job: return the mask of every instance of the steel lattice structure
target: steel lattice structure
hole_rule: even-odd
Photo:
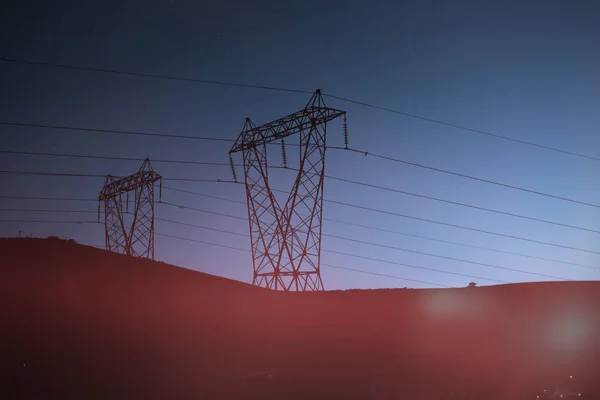
[[[276,290],[295,291],[324,290],[320,272],[320,260],[323,192],[327,123],[341,116],[345,116],[345,111],[327,108],[318,89],[303,110],[258,127],[247,117],[242,131],[228,154],[242,151],[254,272],[252,284]],[[295,134],[299,134],[300,154],[298,173],[283,208],[277,201],[269,184],[267,157],[267,144]]]
[[[98,196],[98,219],[100,215],[100,202],[104,201],[106,250],[133,256],[154,259],[154,183],[160,180],[162,193],[162,183],[161,176],[153,170],[148,157],[136,173],[120,179],[116,179],[110,175],[106,175],[104,187]],[[128,208],[130,192],[134,192],[134,208],[130,225],[125,219],[125,215],[129,213]],[[124,211],[123,207],[123,195],[126,195]]]

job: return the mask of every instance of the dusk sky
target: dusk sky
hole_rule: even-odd
[[[600,159],[600,6],[592,1],[254,1],[55,1],[51,2],[13,1],[0,12],[0,58],[313,91],[319,88],[329,94]],[[325,202],[322,253],[322,278],[326,289],[458,286],[549,280],[553,278],[496,268],[490,265],[575,280],[600,280],[600,234],[458,206],[328,179],[325,183],[325,199],[582,249],[578,251],[373,212]],[[259,125],[304,108],[311,94],[256,89],[23,64],[0,60],[0,121],[237,139],[247,116]],[[579,157],[399,115],[325,96],[326,105],[347,111],[349,144],[352,148],[576,200],[600,206],[599,160]],[[600,208],[560,200],[350,152],[331,149],[327,151],[326,174],[418,194],[600,231]],[[232,143],[0,125],[0,150],[228,163]],[[155,259],[176,265],[251,283],[252,269],[250,253],[157,235],[167,234],[249,250],[248,237],[173,224],[158,218],[195,224],[248,235],[248,221],[157,204]],[[95,199],[102,188],[103,178],[0,174],[0,195]],[[0,170],[126,175],[136,172],[142,162],[101,160],[1,153]],[[163,201],[247,218],[244,185],[166,181],[162,185],[232,200],[228,201],[163,189]],[[0,220],[96,220],[97,203],[90,201],[0,199],[0,209],[84,210],[91,214],[0,211]],[[0,236],[66,237],[91,246],[104,244],[103,224],[1,222]],[[204,166],[154,162],[152,167],[165,178],[232,179],[229,166]],[[328,125],[327,140],[329,146],[343,146],[343,124],[340,118]],[[284,190],[292,186],[293,171],[272,171],[273,187]],[[338,239],[331,235],[480,263],[469,263]],[[332,251],[467,275],[462,276],[337,254]],[[269,164],[281,165],[280,147],[269,148]],[[410,279],[403,280],[334,268],[330,265]],[[379,230],[343,224],[338,221],[369,226]]]

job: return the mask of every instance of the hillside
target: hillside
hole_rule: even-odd
[[[65,241],[45,239],[0,239],[0,317],[2,322],[0,366],[5,383],[0,386],[0,398],[200,398],[209,399],[246,398],[310,398],[381,399],[407,397],[429,399],[446,398],[449,392],[479,399],[530,398],[555,379],[572,374],[585,399],[600,391],[600,286],[600,282],[548,282],[458,289],[398,290],[358,290],[315,293],[288,293],[274,292],[158,262],[127,257]]]

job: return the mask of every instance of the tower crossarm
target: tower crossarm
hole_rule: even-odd
[[[162,179],[160,175],[154,171],[149,166],[148,160],[147,159],[140,170],[133,174],[111,182],[106,184],[98,196],[98,201],[104,201],[121,194],[139,189],[149,184],[152,184]],[[151,169],[145,169],[146,165]]]
[[[282,139],[300,132],[310,130],[313,126],[326,123],[347,113],[344,111],[326,107],[323,101],[319,90],[317,90],[305,108],[292,114],[257,127],[248,125],[243,130],[230,150],[229,154],[235,153],[247,149]]]

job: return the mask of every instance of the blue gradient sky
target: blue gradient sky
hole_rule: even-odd
[[[16,2],[0,14],[0,55],[9,58],[311,90],[322,88],[325,92],[592,156],[600,157],[600,7],[594,2],[543,1],[533,2],[484,1],[344,2],[303,1],[215,2],[126,0],[91,4],[82,1]],[[247,115],[258,125],[303,108],[310,95],[266,91],[14,64],[0,62],[0,120],[7,121],[236,138]],[[327,98],[327,105],[347,111],[351,147],[593,203],[600,203],[599,163],[463,131]],[[328,151],[327,174],[442,198],[600,230],[600,210],[350,153]],[[327,180],[324,197],[406,214],[598,251],[600,234],[564,228]],[[1,149],[117,156],[227,162],[228,143],[84,133],[1,126]],[[441,239],[600,267],[600,256],[346,208],[326,202],[325,217]],[[599,270],[520,257],[342,225],[325,220],[324,233],[574,279],[600,279]],[[181,266],[248,282],[252,275],[250,254],[157,236],[155,258]],[[545,280],[541,277],[365,245],[324,237],[322,248],[512,282]],[[11,195],[96,198],[103,179],[0,175],[1,193]],[[136,171],[140,163],[2,154],[0,169],[124,175]],[[322,262],[460,287],[473,280],[486,285],[494,282],[368,261],[324,252]],[[0,236],[33,235],[70,237],[87,244],[103,244],[102,225],[0,224]],[[322,274],[326,289],[424,286],[428,285],[323,267]],[[247,233],[248,222],[157,205],[155,216]],[[156,231],[249,249],[249,239],[156,221]],[[229,167],[153,164],[164,177],[231,179]],[[246,206],[164,190],[162,200],[243,216],[247,215]],[[170,186],[242,201],[246,199],[242,185],[164,182]],[[2,207],[96,210],[96,203],[0,200]],[[93,219],[93,216],[0,212],[0,219]],[[341,120],[329,125],[328,144],[342,145]],[[290,172],[273,173],[277,188],[289,187]],[[279,165],[280,153],[276,147],[271,159]]]

